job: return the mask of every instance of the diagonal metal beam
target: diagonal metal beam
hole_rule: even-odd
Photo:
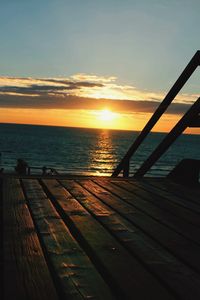
[[[134,177],[141,177],[146,174],[146,173],[154,164],[166,151],[177,138],[177,137],[181,135],[183,131],[187,128],[191,121],[191,120],[196,119],[198,115],[200,112],[200,98],[198,98],[196,102],[192,105],[185,115],[181,118],[175,126],[159,145],[142,165],[135,174]]]
[[[112,177],[114,177],[118,176],[121,171],[125,169],[124,173],[128,178],[129,172],[129,162],[131,157],[135,152],[140,145],[162,115],[166,110],[170,104],[184,85],[190,77],[192,74],[200,64],[200,50],[198,50],[192,58],[180,76],[170,90],[155,112],[145,126],[139,135],[129,149],[123,158],[114,171],[112,175]]]

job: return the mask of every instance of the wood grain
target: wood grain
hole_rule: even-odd
[[[60,216],[55,209],[51,202],[46,195],[37,180],[32,180],[23,180],[23,182],[29,204],[39,232],[44,244],[46,251],[48,257],[57,280],[57,282],[62,293],[62,299],[110,299],[114,299],[110,291],[110,290],[94,267],[90,260],[73,237]]]
[[[53,300],[58,298],[42,251],[34,225],[21,188],[19,180],[4,180],[3,196],[4,214],[4,284],[5,282],[4,291],[4,299],[40,299]]]
[[[70,193],[54,180],[43,180],[44,183],[52,197],[59,205],[66,217],[66,222],[70,221],[75,231],[77,237],[81,237],[80,242],[82,242],[91,258],[96,264],[98,269],[104,276],[110,286],[121,295],[121,299],[132,299],[134,290],[134,298],[136,299],[159,298],[162,294],[162,299],[173,299],[173,296],[160,284],[158,280],[149,273],[134,257],[130,255],[128,251],[123,247],[116,240],[102,225],[98,223],[86,209],[79,203],[78,199],[85,197],[81,192],[77,190],[76,197],[73,197],[74,191]],[[96,212],[103,217],[111,216],[112,212],[100,205],[96,204]],[[61,183],[69,189],[73,182],[65,180]],[[77,212],[77,207],[80,207],[80,213]],[[142,288],[145,284],[145,290]]]

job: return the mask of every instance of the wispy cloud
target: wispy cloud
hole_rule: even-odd
[[[25,108],[38,108],[61,109],[102,109],[102,107],[110,107],[114,110],[120,112],[153,112],[165,95],[162,93],[150,91],[142,91],[131,85],[121,85],[117,83],[117,78],[113,76],[107,77],[83,74],[77,74],[67,78],[42,78],[0,77],[0,107]],[[176,99],[176,103],[173,104],[169,113],[181,113],[187,109],[188,105],[195,101],[199,95],[193,94],[180,94]]]

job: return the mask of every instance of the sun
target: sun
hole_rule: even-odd
[[[100,110],[92,111],[93,117],[92,119],[93,127],[97,128],[112,129],[113,129],[120,126],[119,125],[121,120],[120,114],[116,112],[112,112],[109,108],[105,107]]]
[[[111,121],[115,119],[116,118],[116,114],[112,112],[108,109],[104,109],[100,111],[98,115],[98,119],[102,121]]]

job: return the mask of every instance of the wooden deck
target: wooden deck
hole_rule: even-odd
[[[92,177],[90,178],[23,178],[7,178],[3,180],[3,216],[4,258],[4,299],[99,299],[132,299],[136,300],[151,299],[180,299],[191,300],[200,299],[200,190],[187,188],[161,179],[148,179],[138,180]]]

